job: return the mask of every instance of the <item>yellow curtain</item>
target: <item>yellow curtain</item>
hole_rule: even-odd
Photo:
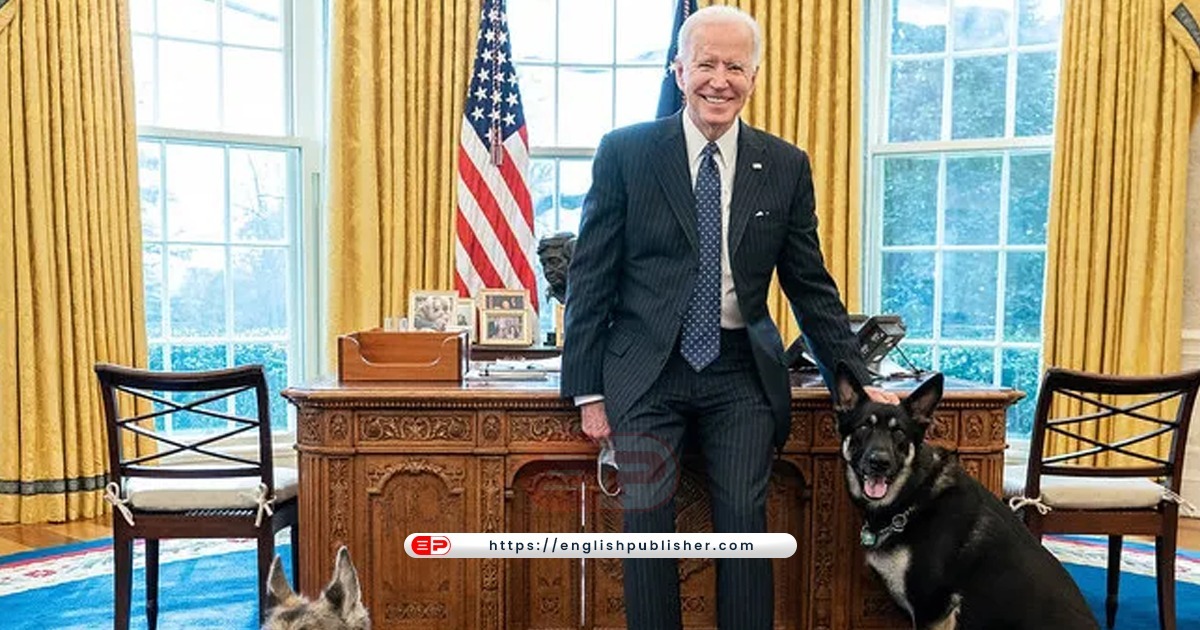
[[[409,289],[453,289],[454,180],[458,135],[481,5],[480,0],[447,0],[439,3],[380,0],[372,2],[334,2],[331,26],[331,85],[329,231],[330,240],[328,344],[341,334],[381,325],[383,317],[405,315]]]
[[[754,16],[761,26],[764,42],[756,90],[743,114],[746,121],[799,146],[809,154],[812,164],[820,240],[827,265],[851,312],[860,310],[861,236],[861,44],[864,25],[862,0],[739,0],[701,4],[725,4],[736,6]],[[794,338],[799,332],[785,296],[775,283],[768,303],[785,339]]]
[[[102,410],[92,366],[97,360],[144,365],[146,356],[142,285],[131,45],[125,2],[118,0],[81,0],[73,2],[8,1],[0,10],[0,190],[0,402],[0,522],[42,522],[94,517],[107,511],[101,499],[107,456]]]
[[[1186,176],[1195,68],[1189,62],[1189,49],[1195,60],[1196,41],[1175,14],[1180,5],[1197,17],[1196,2],[1169,0],[1096,0],[1067,3],[1064,24],[1049,222],[1044,329],[1044,362],[1049,365],[1121,375],[1162,373],[1177,370],[1180,364]],[[1099,438],[1112,439],[1143,433],[1147,427],[1124,425]],[[1051,452],[1063,452],[1079,446],[1060,437],[1047,443]],[[1145,443],[1147,452],[1165,455],[1169,443]],[[1074,413],[1073,405],[1065,405],[1058,413]]]

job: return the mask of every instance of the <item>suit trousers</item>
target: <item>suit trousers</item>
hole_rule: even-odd
[[[758,533],[766,530],[766,501],[772,457],[773,421],[769,403],[757,374],[746,330],[722,330],[719,358],[697,373],[675,349],[657,380],[624,417],[614,419],[613,442],[619,467],[624,532],[634,533],[675,532],[675,495],[679,482],[685,433],[698,443],[704,461],[715,533]],[[716,560],[718,625],[721,630],[757,630],[772,628],[774,612],[772,560],[763,558],[720,558]],[[623,560],[627,628],[631,630],[669,630],[682,627],[677,559],[670,558],[627,558]]]

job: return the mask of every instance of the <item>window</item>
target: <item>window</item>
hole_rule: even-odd
[[[1029,435],[1039,376],[1047,217],[1061,13],[1060,0],[891,0],[870,6],[882,8],[872,19],[869,80],[867,250],[871,266],[866,294],[874,311],[901,314],[909,328],[902,349],[918,366],[942,371],[951,376],[1021,389],[1029,395],[1010,410],[1008,427],[1011,436]]]
[[[591,159],[602,135],[614,128],[655,118],[676,0],[507,0],[514,64],[518,73],[531,149],[531,163],[528,177],[534,209],[535,236],[539,238],[561,231],[578,233],[582,202],[591,182]],[[540,317],[542,331],[553,330],[552,308],[543,308]],[[538,265],[539,290],[545,295],[546,285]]]
[[[315,346],[315,314],[307,312],[312,274],[304,274],[303,245],[315,236],[307,226],[315,222],[313,176],[319,172],[320,96],[321,3],[295,3],[278,0],[133,0],[130,11],[133,33],[146,312],[151,368],[185,371],[262,362],[270,385],[272,423],[275,430],[293,430],[289,409],[278,393],[287,383],[307,376],[306,366],[320,359],[304,351]],[[213,419],[186,415],[184,422],[160,428],[167,430],[203,429]],[[243,396],[226,411],[246,414]]]

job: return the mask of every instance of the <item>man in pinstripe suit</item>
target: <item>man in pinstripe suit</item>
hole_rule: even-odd
[[[681,28],[674,74],[687,104],[674,116],[613,131],[599,143],[569,276],[561,391],[580,405],[584,432],[595,440],[612,439],[620,463],[635,453],[646,467],[635,480],[627,465],[620,472],[625,532],[674,532],[678,458],[686,430],[694,431],[704,456],[712,502],[713,525],[716,532],[764,532],[766,525],[766,497],[773,447],[783,445],[790,427],[790,387],[782,338],[767,309],[767,291],[775,270],[826,378],[840,360],[870,383],[836,286],[825,267],[819,247],[810,167],[805,153],[785,141],[740,122],[739,113],[752,92],[761,52],[760,28],[751,16],[732,7],[714,6],[693,13]],[[774,602],[770,559],[717,559],[717,603],[720,628],[752,630],[772,627]],[[628,559],[624,561],[626,618],[630,629],[667,630],[682,626],[675,559]],[[871,397],[895,403],[895,396],[873,388]]]

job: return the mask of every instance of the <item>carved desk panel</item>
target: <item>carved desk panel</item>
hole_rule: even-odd
[[[620,559],[412,559],[403,550],[404,539],[413,531],[443,532],[620,532],[620,506],[595,486],[595,447],[581,433],[576,409],[558,395],[556,379],[536,382],[340,384],[331,380],[288,389],[283,393],[298,409],[301,529],[300,588],[312,595],[326,582],[337,547],[346,543],[356,564],[375,629],[465,629],[624,628]],[[776,462],[768,507],[769,530],[794,533],[799,546],[793,557],[775,560],[776,627],[790,629],[897,629],[911,627],[867,569],[857,542],[860,520],[845,490],[839,443],[827,392],[818,382],[803,382],[793,389],[793,428],[782,457]],[[950,381],[929,437],[959,452],[966,469],[996,493],[1002,488],[1006,408],[1022,396],[1013,390],[980,388]],[[715,565],[711,559],[680,559],[679,567],[685,624],[688,628],[715,628]],[[678,531],[710,531],[708,498],[694,457],[685,456],[685,471],[677,497]]]

